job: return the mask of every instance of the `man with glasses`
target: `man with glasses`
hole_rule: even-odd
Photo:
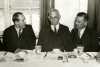
[[[42,51],[48,51],[46,52],[51,51],[55,51],[53,52],[59,51],[57,52],[66,51],[72,51],[74,47],[74,45],[72,44],[69,28],[68,27],[63,25],[59,23],[60,17],[61,17],[59,11],[56,9],[50,9],[50,11],[48,13],[48,18],[50,22],[50,24],[45,30],[40,32],[39,40],[38,45],[41,45],[42,47]]]

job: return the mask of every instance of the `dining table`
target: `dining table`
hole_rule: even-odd
[[[73,52],[64,52],[60,53],[46,52],[36,53],[35,51],[31,50],[26,50],[16,53],[9,52],[3,51],[0,52],[0,67],[100,67],[100,61],[99,56],[97,59],[97,57],[99,54],[99,52],[85,52],[81,55],[79,56],[75,56]]]

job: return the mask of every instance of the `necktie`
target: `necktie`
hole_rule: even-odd
[[[57,32],[56,27],[55,25],[54,27],[54,31]]]
[[[19,38],[22,32],[21,28],[20,30],[19,28]]]
[[[80,30],[78,30],[78,35],[80,39]]]

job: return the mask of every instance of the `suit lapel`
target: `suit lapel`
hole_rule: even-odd
[[[59,24],[59,26],[58,33],[59,33],[61,28],[61,24]]]
[[[18,39],[18,35],[16,30],[14,26],[13,27],[12,32],[14,33],[12,35]]]
[[[88,29],[86,28],[81,38],[81,39],[85,39],[86,35],[87,37]]]
[[[78,29],[75,29],[74,32],[75,36],[79,41],[81,39],[78,34]]]

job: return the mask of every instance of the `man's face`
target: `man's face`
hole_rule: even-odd
[[[75,24],[76,24],[76,28],[79,29],[85,28],[87,25],[87,21],[83,19],[85,18],[83,17],[77,17]]]
[[[24,15],[19,15],[18,20],[19,18],[19,21],[15,21],[15,26],[19,28],[24,28],[25,26],[25,19]]]
[[[51,21],[51,25],[57,25],[59,22],[60,17],[58,13],[59,12],[53,11],[50,13],[49,20]]]

